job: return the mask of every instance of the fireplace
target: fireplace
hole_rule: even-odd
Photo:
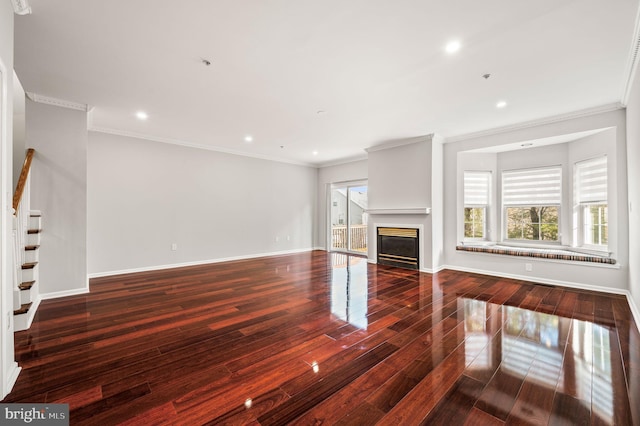
[[[377,227],[377,263],[387,265],[410,269],[419,269],[419,230],[415,228],[385,227]]]

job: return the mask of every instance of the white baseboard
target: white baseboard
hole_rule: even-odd
[[[232,261],[243,260],[265,257],[304,253],[316,250],[316,248],[307,248],[305,249],[298,249],[274,252],[238,256],[204,260],[200,261],[177,263],[173,264],[157,265],[145,267],[101,272],[88,274],[88,278],[94,278],[111,276],[142,272],[146,272],[184,267],[219,263]]]
[[[83,288],[56,292],[44,293],[40,295],[41,300],[46,300],[58,298],[79,295],[89,293],[89,287]]]
[[[443,269],[447,269],[465,272],[474,273],[512,279],[538,283],[586,290],[625,295],[627,294],[627,290],[601,286],[591,285],[574,282],[549,279],[522,275],[505,273],[494,271],[484,270],[451,265],[444,265]]]
[[[26,313],[15,316],[13,320],[14,324],[14,331],[23,331],[29,329],[32,323],[38,308],[40,304],[42,299],[41,295],[36,295],[36,299],[32,303],[29,309]]]
[[[640,311],[633,298],[630,292],[631,291],[626,291],[627,300],[634,319],[637,327],[640,331]]]
[[[573,282],[549,279],[513,274],[504,273],[450,265],[446,265],[441,269],[447,269],[459,271],[500,277],[558,286],[614,294],[625,295],[637,327],[640,331],[640,311],[634,301],[629,290]]]
[[[0,399],[4,399],[12,390],[17,380],[22,368],[15,361],[11,363],[6,380],[4,384],[4,388],[3,388],[5,392]]]
[[[426,268],[421,270],[423,272],[434,274],[435,274],[447,268],[443,265],[438,266],[438,267],[430,269]]]

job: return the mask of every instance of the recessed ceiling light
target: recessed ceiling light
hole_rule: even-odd
[[[140,120],[144,120],[148,119],[148,114],[146,112],[142,111],[138,111],[136,114],[136,117]]]
[[[499,101],[496,105],[497,108],[503,108],[507,106],[507,102],[505,101]]]
[[[253,137],[251,135],[247,135],[244,137],[244,141],[248,143],[251,143],[253,141]]]
[[[315,149],[312,153],[314,156],[318,155],[319,152],[316,150]]]
[[[450,54],[452,54],[458,51],[461,47],[461,43],[457,40],[453,40],[448,43],[445,47],[445,51]]]

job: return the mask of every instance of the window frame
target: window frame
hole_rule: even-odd
[[[520,243],[525,244],[548,245],[561,245],[561,233],[560,229],[561,217],[561,205],[552,204],[536,205],[530,204],[532,205],[509,205],[503,207],[503,213],[504,233],[503,242],[507,242],[513,244],[520,245]],[[557,209],[557,240],[546,240],[540,239],[536,240],[530,239],[526,239],[508,238],[508,228],[509,222],[507,209],[512,208],[529,209],[533,207],[537,207],[541,208],[546,207],[552,207]],[[544,222],[537,222],[540,227]]]
[[[607,155],[599,156],[575,162],[573,166],[574,170],[574,210],[576,223],[574,224],[578,231],[573,245],[578,248],[603,253],[609,252],[609,227],[608,176],[609,169]],[[604,178],[598,182],[605,187],[604,192],[600,197],[592,194],[583,199],[582,183],[580,170],[582,167],[587,168],[600,165],[604,167]],[[607,240],[606,244],[593,244],[588,237],[590,233],[589,229],[592,225],[588,219],[591,207],[604,205],[607,221],[598,225],[601,232],[604,226],[607,230]]]
[[[488,224],[490,211],[492,191],[492,171],[484,170],[465,170],[463,173],[463,206],[462,231],[463,241],[473,242],[490,241],[489,232],[490,230]],[[467,203],[469,194],[466,190],[466,177],[471,174],[480,175],[484,175],[486,179],[486,192],[483,196],[487,203]],[[474,209],[483,209],[482,237],[467,237],[465,227],[467,223],[465,214],[467,208]]]
[[[560,164],[541,167],[531,167],[508,170],[501,171],[501,196],[500,200],[502,213],[501,238],[501,242],[508,245],[523,246],[531,245],[534,246],[542,246],[546,245],[555,247],[562,246],[562,205],[564,197],[563,184],[563,168]],[[521,239],[509,238],[508,226],[509,226],[508,214],[507,212],[509,208],[518,208],[529,209],[533,207],[553,207],[557,209],[557,240],[545,240]],[[525,200],[521,202],[505,202],[505,190],[508,185],[505,185],[505,174],[508,180],[518,174],[525,175],[529,171],[531,175],[535,175],[538,171],[543,173],[546,171],[552,172],[558,175],[558,195],[554,194],[548,197],[551,201],[542,203],[537,200],[535,196],[529,200]]]

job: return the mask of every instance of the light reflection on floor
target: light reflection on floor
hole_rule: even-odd
[[[367,317],[368,307],[368,290],[367,263],[365,258],[345,255],[346,254],[333,253],[332,258],[331,312],[336,317],[360,329],[367,329],[368,323]]]
[[[498,368],[504,373],[538,386],[573,396],[606,423],[613,424],[613,392],[611,372],[611,343],[608,328],[589,322],[552,315],[511,306],[503,306],[468,298],[459,298],[457,314],[458,319],[464,321],[465,339],[465,355],[467,371],[487,370],[492,372]],[[365,331],[368,326],[369,280],[367,274],[367,262],[364,258],[333,252],[331,270],[331,312],[335,317]],[[442,290],[440,285],[433,279],[433,292],[429,292],[429,300]],[[490,344],[491,338],[499,332],[500,345],[495,347]],[[535,372],[530,372],[535,361]],[[497,349],[499,354],[491,353]]]

